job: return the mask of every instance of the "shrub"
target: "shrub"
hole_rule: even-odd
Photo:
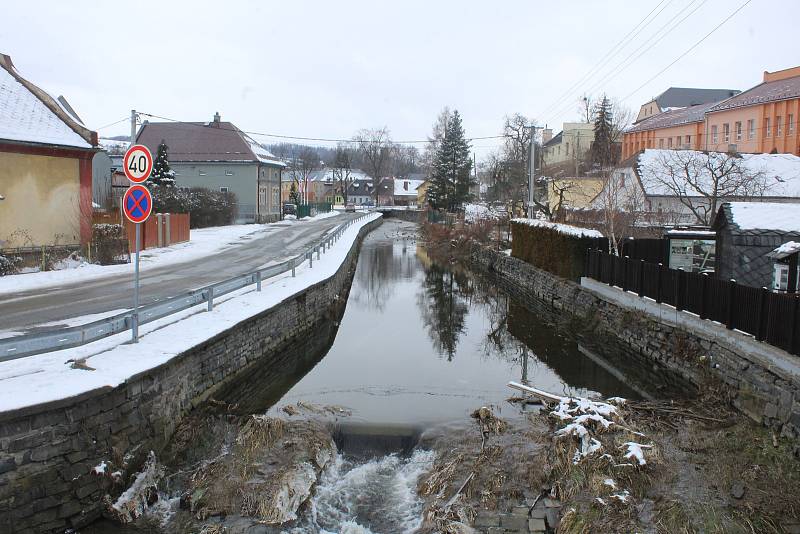
[[[22,258],[16,257],[6,256],[0,253],[0,276],[15,274],[18,272],[18,268],[22,261]]]
[[[225,193],[214,191],[204,188],[180,188],[164,186],[152,186],[154,211],[161,213],[189,213],[191,228],[200,228],[232,224],[236,214],[236,196],[232,193]]]
[[[512,243],[512,256],[527,262],[539,268],[568,279],[578,281],[583,274],[587,249],[600,248],[607,251],[607,239],[600,237],[589,237],[582,235],[579,228],[547,223],[538,223],[533,226],[522,220],[515,220],[511,222]],[[587,230],[586,233],[595,231]]]
[[[106,265],[120,263],[122,258],[128,256],[128,242],[125,236],[124,227],[118,224],[95,224],[93,227],[92,244],[95,260],[102,265]]]

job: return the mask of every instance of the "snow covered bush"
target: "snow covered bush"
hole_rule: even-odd
[[[231,224],[235,218],[237,202],[236,197],[232,192],[225,193],[214,191],[204,188],[180,188],[165,186],[152,187],[154,211],[158,213],[189,213],[191,228],[201,228]]]
[[[19,264],[21,263],[21,258],[15,257],[7,256],[0,254],[0,276],[15,274],[17,273]]]
[[[587,249],[598,248],[607,249],[607,241],[598,231],[531,219],[513,219],[511,223],[512,243],[512,256],[557,275],[572,280],[578,280],[582,276]]]

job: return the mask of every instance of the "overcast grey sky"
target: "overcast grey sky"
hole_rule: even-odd
[[[761,81],[763,72],[800,65],[796,22],[800,19],[800,0],[754,0],[683,59],[638,90],[643,83],[664,68],[739,7],[746,0],[472,1],[270,1],[51,2],[6,0],[0,30],[0,51],[10,55],[21,73],[53,94],[64,94],[89,127],[97,128],[129,115],[130,108],[187,121],[210,120],[215,110],[244,130],[314,137],[350,137],[358,128],[387,126],[396,140],[426,139],[438,111],[446,104],[461,111],[468,136],[498,135],[504,115],[519,111],[559,130],[562,121],[576,120],[578,98],[585,92],[623,98],[632,109],[670,86],[747,89]],[[569,90],[654,9],[650,22],[593,77]],[[100,130],[101,135],[126,134],[129,127],[122,124]],[[474,141],[479,157],[489,150],[495,141]],[[648,51],[647,39],[675,27]],[[640,58],[615,74],[615,67],[643,52]]]

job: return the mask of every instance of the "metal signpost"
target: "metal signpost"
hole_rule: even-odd
[[[125,193],[123,200],[123,210],[125,215],[135,226],[135,256],[134,279],[134,296],[133,311],[131,318],[132,342],[138,343],[139,275],[139,264],[141,244],[141,223],[147,220],[152,211],[152,197],[148,189],[141,184],[150,176],[153,166],[152,156],[148,148],[142,145],[132,145],[124,156],[123,165],[124,171],[129,180],[134,183]]]

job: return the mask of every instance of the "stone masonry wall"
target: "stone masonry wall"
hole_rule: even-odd
[[[295,339],[304,335],[329,313],[329,308],[349,293],[361,239],[383,221],[379,219],[362,228],[357,241],[336,275],[307,289],[155,368],[132,377],[120,386],[100,388],[75,397],[0,414],[0,533],[61,532],[68,528],[78,528],[94,520],[102,513],[104,495],[120,495],[150,450],[160,453],[184,415],[235,377],[238,372],[258,360],[269,361],[280,367],[285,349]],[[92,469],[103,461],[110,463],[109,473],[120,469],[121,475],[116,478],[94,474]]]
[[[504,287],[523,302],[532,299],[543,300],[555,308],[578,318],[573,324],[581,324],[584,332],[598,338],[608,338],[621,342],[635,352],[657,362],[682,376],[698,387],[707,386],[710,380],[727,384],[734,406],[755,420],[800,443],[800,376],[796,372],[797,366],[796,357],[754,340],[743,334],[728,331],[722,326],[688,316],[680,324],[630,306],[625,306],[577,283],[563,279],[510,256],[475,245],[471,251],[472,267],[498,279]],[[632,299],[641,299],[630,294],[623,294]]]

